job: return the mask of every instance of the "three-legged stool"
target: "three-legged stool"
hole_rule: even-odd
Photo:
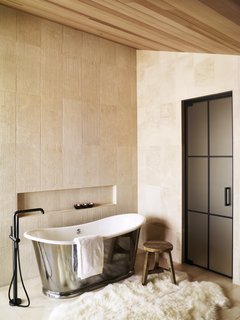
[[[144,251],[146,251],[146,253],[143,272],[142,279],[142,284],[146,286],[147,280],[147,276],[148,274],[157,273],[164,272],[162,271],[166,270],[171,272],[171,277],[172,283],[177,284],[176,281],[171,252],[174,246],[170,243],[165,241],[148,241],[143,244],[144,248]],[[160,266],[159,265],[159,255],[163,253],[167,253],[169,262],[169,268],[164,268]],[[150,254],[154,252],[154,266],[152,270],[149,270],[149,264]]]

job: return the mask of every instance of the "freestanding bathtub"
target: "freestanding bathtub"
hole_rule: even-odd
[[[138,243],[140,229],[145,220],[145,216],[135,213],[128,213],[126,214],[116,215],[80,225],[76,225],[68,227],[35,229],[25,232],[24,236],[33,241],[34,248],[42,283],[42,287],[43,293],[50,297],[59,298],[73,297],[88,291],[98,288],[107,284],[121,280],[130,276],[134,273],[134,267]],[[85,279],[78,278],[77,273],[74,267],[74,252],[76,252],[76,244],[73,243],[73,239],[79,236],[85,235],[99,235],[103,237],[104,245],[104,265],[102,273]]]

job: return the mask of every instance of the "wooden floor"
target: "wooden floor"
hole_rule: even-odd
[[[24,308],[10,307],[8,304],[7,292],[9,288],[5,287],[0,288],[0,299],[1,319],[14,320],[24,320],[28,319],[41,320],[47,320],[54,307],[55,307],[62,303],[70,301],[69,299],[63,300],[50,299],[43,295],[41,291],[41,286],[39,277],[25,281],[26,289],[27,287],[31,300],[31,306],[28,308]],[[240,286],[233,285],[231,279],[216,274],[197,267],[183,264],[184,265],[175,265],[175,270],[183,271],[187,273],[190,281],[211,281],[220,285],[223,289],[225,294],[230,300],[232,304],[231,308],[223,310],[219,310],[219,320],[240,320]],[[137,255],[136,266],[136,274],[142,274],[144,256],[142,253]],[[23,293],[19,291],[19,297],[24,298]],[[73,298],[72,301],[77,298]]]

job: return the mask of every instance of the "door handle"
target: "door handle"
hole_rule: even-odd
[[[229,187],[225,187],[225,206],[231,206],[231,188]]]

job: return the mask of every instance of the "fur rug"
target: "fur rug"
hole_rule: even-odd
[[[71,302],[64,302],[59,306],[55,308],[50,316],[49,320],[148,320],[212,320],[217,319],[217,307],[229,307],[229,301],[224,295],[221,288],[217,284],[210,282],[189,282],[186,278],[186,274],[177,272],[177,279],[178,285],[173,285],[170,280],[169,274],[166,273],[148,276],[148,285],[142,286],[140,276],[134,276],[119,283],[111,284],[98,291],[85,293]]]

